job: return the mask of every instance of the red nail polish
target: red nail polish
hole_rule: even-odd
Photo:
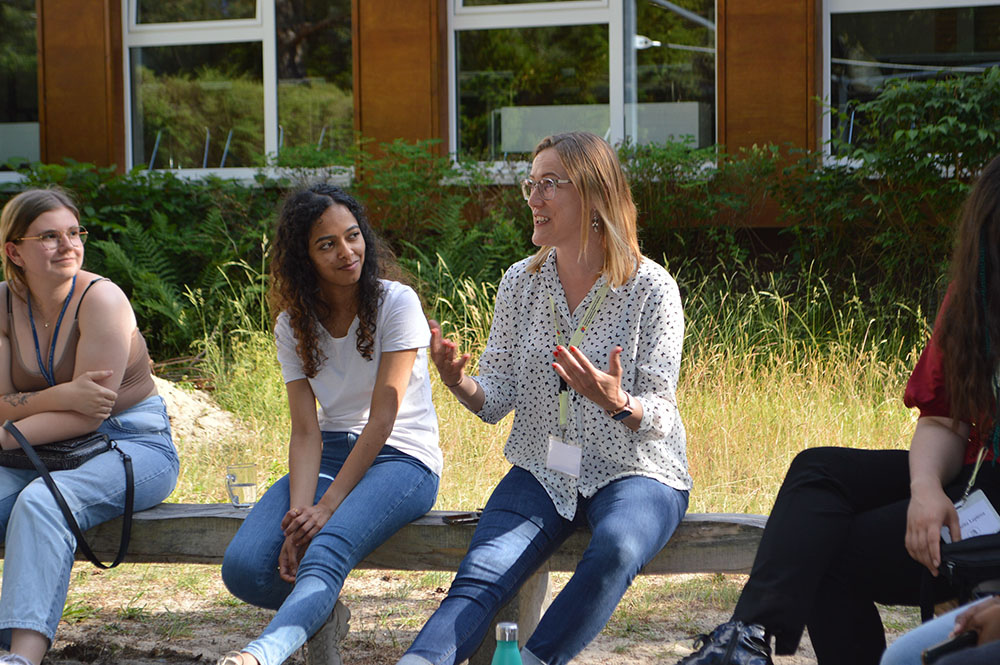
[[[558,357],[559,353],[558,349],[557,349],[553,351],[553,355],[556,357]]]

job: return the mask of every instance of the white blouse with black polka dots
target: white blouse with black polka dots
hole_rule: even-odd
[[[516,415],[504,452],[509,462],[530,472],[545,487],[559,514],[569,520],[575,516],[578,492],[587,498],[615,479],[635,475],[650,477],[680,490],[690,490],[692,483],[687,468],[685,430],[677,408],[676,397],[684,329],[683,313],[677,284],[664,268],[644,257],[637,273],[624,286],[610,289],[578,347],[596,367],[606,371],[610,350],[620,344],[623,371],[622,388],[642,404],[643,416],[637,433],[609,417],[602,407],[571,390],[566,440],[582,447],[582,463],[579,479],[546,467],[549,434],[559,436],[558,411],[559,378],[551,364],[557,343],[549,297],[553,296],[562,331],[574,331],[605,279],[602,275],[571,315],[556,270],[554,249],[537,273],[527,272],[528,258],[509,267],[500,284],[489,339],[480,360],[477,381],[486,395],[478,417],[495,424],[513,409]]]

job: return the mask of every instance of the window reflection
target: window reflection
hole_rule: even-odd
[[[689,142],[695,147],[704,147],[715,143],[715,0],[685,0],[670,2],[659,0],[628,0],[625,12],[635,11],[634,33],[626,22],[626,136],[637,143]],[[627,37],[634,34],[631,44]]]
[[[0,169],[10,159],[15,157],[34,162],[39,159],[39,120],[37,75],[37,53],[35,0],[4,0],[0,5],[0,63]]]
[[[263,152],[262,52],[260,43],[235,43],[141,48],[131,49],[134,162],[157,168],[199,168],[205,166],[249,166],[261,163]]]
[[[467,7],[474,6],[504,5],[545,3],[554,2],[567,1],[569,0],[460,0],[462,5]]]
[[[850,106],[853,101],[868,101],[874,98],[887,80],[898,78],[921,80],[951,76],[979,75],[988,67],[1000,64],[1000,5],[996,6],[842,14],[831,14],[830,102],[835,112],[831,117],[831,137],[853,144],[863,139],[861,132],[863,121]]]
[[[610,122],[608,66],[608,37],[606,25],[581,25],[522,29],[472,30],[458,33],[458,150],[462,155],[482,159],[495,159],[505,156],[519,157],[531,152],[539,140],[547,135],[571,129],[588,130],[602,136],[608,135]]]
[[[136,22],[142,24],[229,20],[240,19],[254,19],[256,14],[256,0],[169,0],[136,0]]]
[[[278,67],[278,101],[281,149],[313,147],[341,152],[353,143],[353,92],[351,10],[350,0],[314,0],[310,2],[281,1],[276,4]]]
[[[256,28],[257,40],[232,43],[204,43],[207,39],[228,42],[230,36],[247,34],[230,31],[233,24],[222,21],[210,31],[190,29],[190,44],[164,46],[154,45],[128,48],[131,83],[132,164],[154,168],[248,167],[265,166],[277,157],[295,165],[321,166],[335,159],[330,151],[341,151],[353,143],[353,97],[351,0],[262,0],[275,3],[274,24]],[[147,20],[204,19],[223,15],[229,19],[254,15],[255,0],[197,0],[173,4],[139,0]],[[163,34],[172,42],[183,25],[167,27],[152,26],[142,29],[145,43]],[[277,127],[265,147],[264,108],[277,108]],[[263,67],[264,43],[273,37],[276,51],[276,67]],[[277,89],[277,99],[264,100],[264,74],[274,77],[267,87]]]

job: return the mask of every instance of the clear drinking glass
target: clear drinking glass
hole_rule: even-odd
[[[246,508],[253,506],[257,499],[256,464],[237,464],[227,466],[226,477],[226,484],[229,497],[231,502],[235,507]]]

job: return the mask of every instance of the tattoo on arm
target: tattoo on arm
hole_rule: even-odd
[[[2,396],[2,399],[11,406],[16,407],[24,405],[30,397],[36,395],[38,391],[29,392],[13,393]]]

